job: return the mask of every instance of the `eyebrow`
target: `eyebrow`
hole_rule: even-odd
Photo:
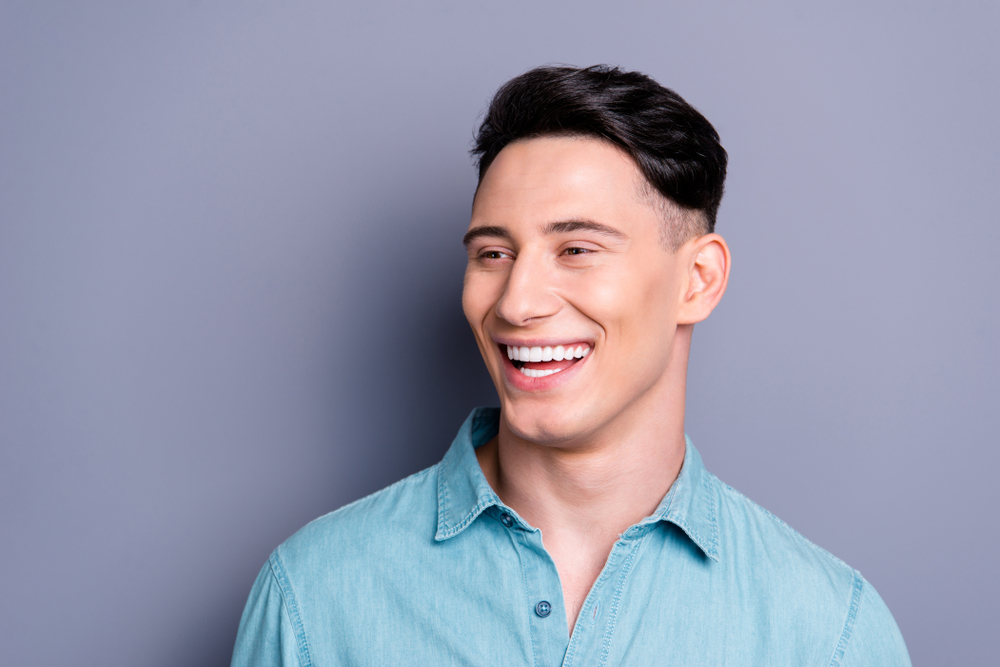
[[[610,226],[584,219],[576,219],[549,223],[543,230],[544,235],[555,234],[586,230],[621,240],[627,240],[626,234]],[[510,232],[503,226],[481,226],[470,230],[463,238],[463,244],[467,246],[476,239],[482,237],[494,237],[508,240],[512,238]]]
[[[580,219],[549,223],[545,228],[544,233],[549,234],[574,232],[575,231],[586,230],[594,232],[621,240],[626,240],[628,236],[619,230],[607,225],[584,219]]]
[[[499,226],[481,226],[473,229],[466,233],[463,239],[463,243],[467,248],[473,240],[482,237],[495,237],[507,239],[511,239],[511,235],[506,228]]]

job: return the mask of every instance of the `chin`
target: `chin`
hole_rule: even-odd
[[[504,402],[502,409],[502,419],[510,433],[520,439],[541,445],[555,446],[583,438],[589,433],[589,420],[585,420],[579,410],[568,410],[563,406],[539,404],[537,400],[516,402]]]

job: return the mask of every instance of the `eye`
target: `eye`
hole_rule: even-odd
[[[569,255],[580,255],[592,252],[590,249],[578,247],[569,247],[564,252]]]
[[[513,254],[502,249],[493,248],[491,249],[483,249],[475,256],[478,261],[490,263],[498,262],[502,262],[513,258]]]

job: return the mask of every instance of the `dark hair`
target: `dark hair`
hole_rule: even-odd
[[[598,65],[585,68],[546,66],[533,69],[508,81],[495,93],[476,135],[472,154],[477,162],[480,184],[495,158],[505,146],[517,140],[556,135],[591,136],[609,141],[624,150],[635,162],[647,181],[657,192],[683,208],[702,212],[704,220],[677,242],[680,230],[667,230],[677,247],[701,227],[702,234],[714,231],[717,211],[722,198],[728,155],[720,143],[719,135],[709,121],[677,94],[642,73],[623,71],[616,67]]]

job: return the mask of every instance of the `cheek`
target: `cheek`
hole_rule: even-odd
[[[467,269],[463,284],[462,303],[463,311],[469,324],[478,332],[483,324],[485,318],[496,303],[497,282],[494,277]]]
[[[620,266],[608,265],[597,270],[566,274],[560,281],[559,291],[580,311],[603,326],[617,319],[626,305],[627,300],[633,298],[634,280],[629,271],[625,270]]]
[[[677,309],[676,286],[668,272],[636,271],[624,268],[602,275],[598,279],[575,287],[574,300],[580,310],[604,329],[608,344],[640,365],[648,364],[657,353],[667,351],[676,327]],[[632,367],[631,362],[624,362],[625,367]]]

